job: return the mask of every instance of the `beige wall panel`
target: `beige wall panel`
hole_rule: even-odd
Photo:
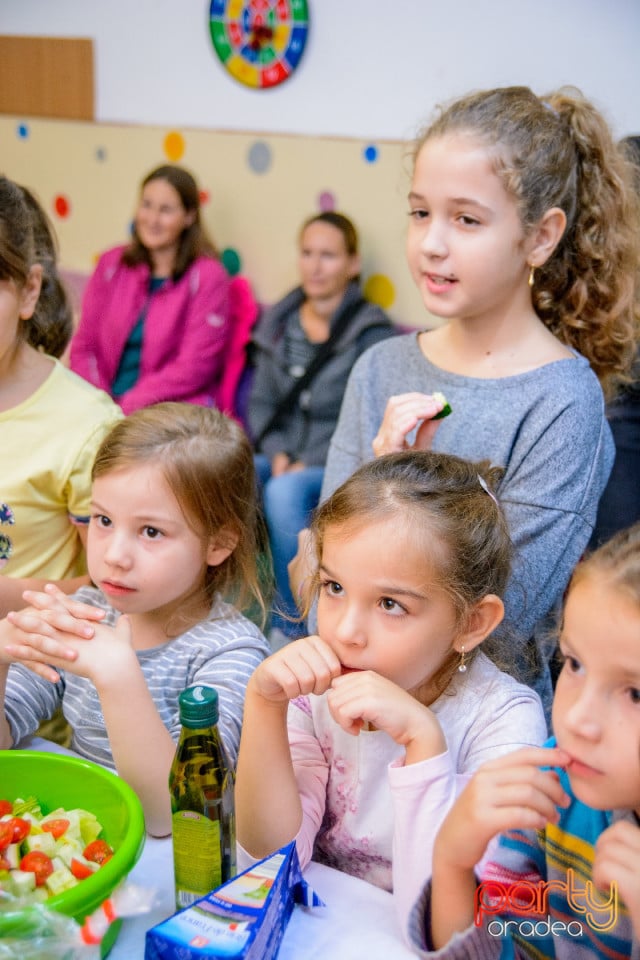
[[[394,292],[388,311],[396,321],[414,327],[432,323],[410,278],[404,255],[409,175],[406,145],[398,142],[376,142],[376,160],[368,163],[364,158],[366,143],[356,140],[195,130],[171,131],[160,127],[121,126],[0,116],[1,163],[3,172],[33,188],[54,220],[60,241],[62,266],[73,271],[90,271],[98,252],[126,240],[141,178],[158,164],[175,161],[190,169],[209,198],[202,207],[204,219],[220,249],[232,248],[240,255],[242,272],[251,280],[259,300],[268,304],[283,295],[296,281],[296,243],[300,222],[320,209],[322,195],[353,219],[360,232],[364,280],[379,274]]]

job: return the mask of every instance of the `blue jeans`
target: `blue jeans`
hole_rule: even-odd
[[[318,503],[320,495],[324,471],[322,467],[314,466],[272,477],[269,460],[263,454],[256,454],[254,459],[256,471],[262,492],[263,505],[272,554],[276,587],[276,594],[271,625],[279,629],[292,638],[304,635],[305,627],[303,623],[292,621],[286,617],[298,618],[299,612],[296,603],[291,593],[287,567],[297,552],[297,538],[299,531],[308,526],[311,513]]]

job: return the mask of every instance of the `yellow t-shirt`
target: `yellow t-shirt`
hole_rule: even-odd
[[[77,576],[86,572],[84,553],[75,525],[88,522],[90,509],[91,471],[96,451],[105,434],[123,414],[107,394],[84,381],[56,360],[55,365],[45,382],[22,404],[0,413],[0,448],[2,452],[2,467],[0,471],[0,574],[13,577],[41,577],[59,579]]]

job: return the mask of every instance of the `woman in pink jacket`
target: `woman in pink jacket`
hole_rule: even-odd
[[[143,181],[130,244],[113,248],[101,256],[84,295],[80,324],[71,346],[71,369],[111,395],[126,413],[167,399],[215,406],[231,330],[228,277],[200,221],[198,188],[193,176],[179,166],[165,165],[153,170]]]

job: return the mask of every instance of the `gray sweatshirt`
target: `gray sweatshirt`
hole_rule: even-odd
[[[323,466],[338,416],[349,373],[358,357],[371,345],[397,333],[389,318],[380,307],[365,301],[349,323],[336,344],[335,352],[314,378],[304,394],[304,402],[295,401],[262,440],[260,449],[270,460],[277,452],[286,452],[292,460],[299,460],[307,466]],[[251,436],[256,439],[280,401],[286,395],[296,381],[287,362],[284,336],[287,325],[296,322],[304,297],[302,289],[297,288],[266,312],[254,333],[253,341],[256,348],[255,373],[249,402],[248,417]],[[358,283],[352,282],[331,321],[332,329],[344,309],[361,297]]]
[[[504,629],[517,630],[522,651],[542,622],[559,603],[575,565],[587,545],[594,524],[598,502],[614,462],[614,445],[604,414],[604,399],[598,380],[583,356],[557,361],[519,375],[497,379],[477,379],[451,373],[434,366],[421,352],[416,334],[411,333],[372,347],[356,364],[350,376],[327,461],[321,499],[326,499],[356,468],[373,457],[372,442],[380,426],[389,397],[411,391],[444,393],[452,408],[452,414],[440,422],[432,449],[477,461],[487,459],[506,470],[497,493],[508,520],[515,551],[513,573],[505,598],[506,615]],[[541,656],[532,676],[521,673],[540,693],[547,707],[551,693],[548,671]]]

